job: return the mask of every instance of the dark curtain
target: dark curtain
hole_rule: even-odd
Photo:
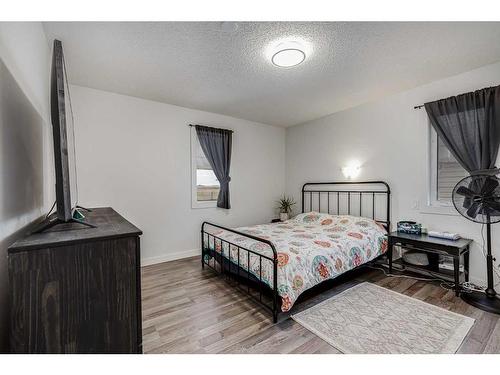
[[[463,168],[471,174],[488,174],[492,175],[498,173],[495,164],[500,142],[500,85],[428,103],[424,105],[432,125],[441,139]]]
[[[230,168],[232,141],[232,130],[220,129],[196,125],[195,127],[201,147],[220,184],[220,188],[217,203],[217,207],[228,209],[230,208],[230,204],[229,183],[231,179],[229,175]]]

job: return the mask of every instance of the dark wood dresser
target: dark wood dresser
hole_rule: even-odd
[[[142,353],[140,267],[140,236],[142,232],[111,208],[96,208],[86,214],[86,220],[97,227],[91,228],[72,223],[64,224],[43,233],[29,235],[14,243],[8,250],[11,331],[10,336],[11,351],[15,353]]]

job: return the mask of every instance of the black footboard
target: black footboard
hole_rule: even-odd
[[[277,289],[277,270],[278,262],[276,249],[271,241],[248,234],[207,222],[203,222],[201,230],[202,267],[208,266],[223,277],[224,275],[229,282],[234,282],[238,288],[264,307],[272,312],[273,320],[276,324],[280,308],[279,297]],[[243,236],[259,242],[267,244],[272,251],[272,255],[266,255],[247,248],[224,239],[206,230],[206,226],[217,228]],[[262,269],[263,262],[271,262],[273,277],[272,288],[263,280]],[[251,257],[258,262],[258,273],[251,269]],[[239,263],[242,256],[246,259],[246,269]],[[231,256],[232,250],[236,252],[236,256]],[[224,249],[227,249],[227,258],[225,255]]]

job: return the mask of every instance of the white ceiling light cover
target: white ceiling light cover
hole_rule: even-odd
[[[282,39],[276,40],[268,45],[265,51],[266,57],[275,65],[279,67],[289,68],[300,64],[310,57],[312,49],[309,43],[298,37],[289,37]]]
[[[277,52],[273,55],[272,60],[273,64],[279,67],[292,67],[298,65],[304,61],[306,57],[305,53],[301,49],[289,48],[288,49],[284,49]]]

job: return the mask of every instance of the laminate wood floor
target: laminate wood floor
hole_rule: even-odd
[[[273,324],[268,311],[259,306],[243,293],[232,287],[208,268],[202,270],[199,256],[185,259],[143,267],[142,272],[143,342],[144,353],[340,353],[336,349],[298,324],[286,315],[281,313],[278,324]],[[477,319],[461,347],[458,353],[500,353],[500,320],[498,315],[487,313],[466,304],[452,292],[441,288],[439,284],[403,278],[385,277],[381,271],[364,268],[337,279],[329,289],[312,295],[295,305],[291,313],[298,312],[332,296],[360,282],[367,281],[444,308]]]

